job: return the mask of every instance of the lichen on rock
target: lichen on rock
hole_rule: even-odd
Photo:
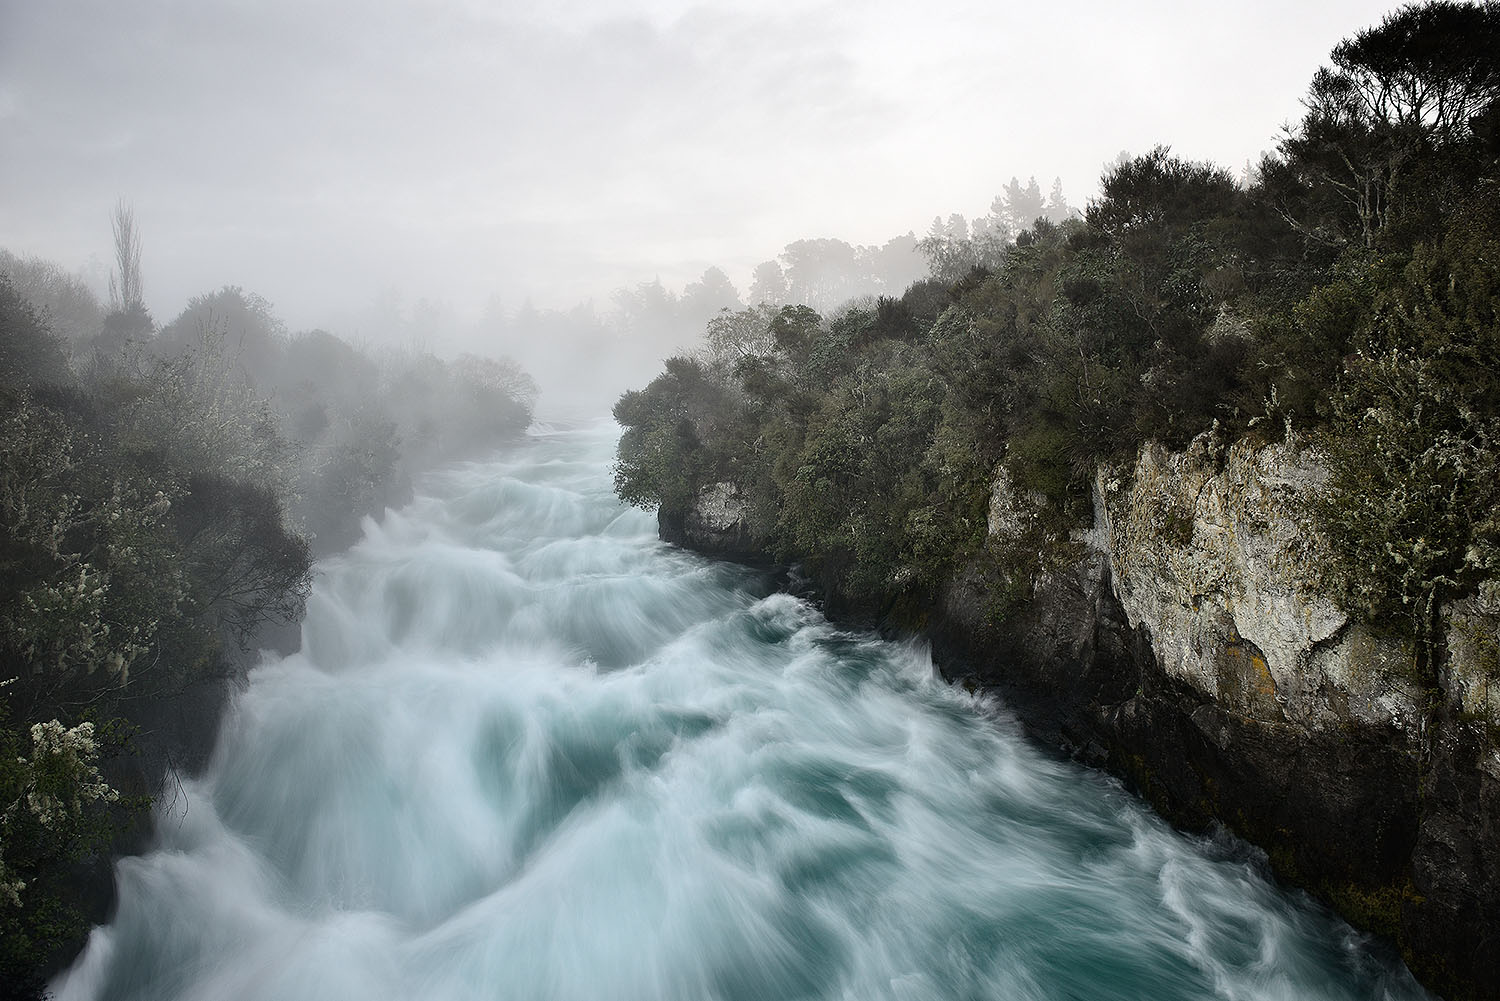
[[[1270,446],[1244,439],[1224,448],[1210,431],[1176,454],[1153,442],[1142,449],[1128,477],[1106,467],[1097,471],[1095,492],[1099,539],[1108,555],[1117,594],[1132,626],[1146,628],[1164,672],[1187,682],[1228,709],[1267,722],[1287,722],[1313,731],[1358,723],[1392,723],[1412,733],[1420,727],[1422,695],[1404,668],[1412,661],[1409,645],[1354,621],[1321,588],[1318,571],[1323,545],[1305,508],[1305,500],[1326,483],[1327,475],[1316,453],[1293,438]]]
[[[1500,598],[1481,592],[1481,594],[1454,602],[1445,610],[1447,656],[1441,678],[1444,687],[1464,714],[1483,721],[1490,728],[1500,728]]]

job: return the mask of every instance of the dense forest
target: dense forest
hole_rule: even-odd
[[[88,869],[141,814],[156,791],[115,781],[122,756],[140,752],[139,720],[194,684],[223,684],[269,627],[298,621],[308,592],[313,558],[345,547],[358,537],[360,520],[405,496],[414,473],[443,460],[494,447],[521,434],[530,423],[537,386],[511,361],[466,356],[448,362],[413,350],[373,356],[321,330],[289,335],[265,299],[232,286],[198,297],[165,327],[154,324],[142,295],[139,229],[123,204],[114,215],[116,268],[107,309],[79,281],[48,262],[6,254],[0,262],[0,710],[0,982],[7,997],[39,992],[42,975],[80,941]]]
[[[993,579],[997,618],[1050,566],[1071,557],[1073,531],[1089,520],[1095,470],[1127,467],[1148,440],[1179,449],[1201,435],[1215,449],[1248,435],[1267,442],[1293,435],[1321,450],[1332,478],[1316,519],[1332,547],[1323,582],[1351,611],[1418,640],[1418,674],[1430,669],[1442,605],[1495,584],[1500,557],[1500,8],[1439,1],[1405,8],[1338,45],[1304,96],[1305,115],[1247,178],[1160,148],[1113,164],[1083,217],[1044,213],[1003,243],[935,228],[922,243],[933,273],[898,296],[857,299],[823,314],[806,305],[764,305],[715,317],[697,353],[671,358],[647,388],[625,394],[613,411],[624,428],[615,480],[621,497],[677,517],[716,483],[734,484],[758,549],[802,562],[830,597],[918,622],[941,589],[961,573]],[[1030,507],[1014,533],[987,532],[988,503],[998,478]]]

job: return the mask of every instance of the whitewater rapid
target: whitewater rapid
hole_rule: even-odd
[[[679,552],[656,541],[654,516],[618,504],[608,468],[617,428],[611,424],[540,432],[510,454],[432,476],[416,502],[368,529],[357,548],[321,566],[297,655],[263,662],[235,703],[208,771],[159,808],[157,850],[118,862],[119,911],[53,988],[58,999],[434,999],[721,1001],[924,999],[1412,999],[1426,997],[1401,966],[1323,910],[1270,884],[1249,852],[1227,841],[1177,835],[1109,779],[1032,749],[1000,706],[941,683],[925,650],[835,628],[805,601],[772,592],[757,573]]]

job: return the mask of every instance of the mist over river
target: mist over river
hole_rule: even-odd
[[[118,863],[119,912],[52,988],[60,999],[558,999],[562,1001],[732,1001],[918,999],[1401,999],[1426,997],[1403,968],[1325,911],[1266,882],[1251,854],[1230,842],[1177,835],[1108,778],[1034,750],[1000,706],[941,683],[925,650],[835,628],[803,600],[773,592],[754,571],[702,559],[657,542],[654,515],[621,506],[610,489],[616,426],[609,423],[538,431],[514,452],[430,477],[420,498],[321,568],[297,655],[263,663],[235,704],[208,772],[160,805],[158,850]]]

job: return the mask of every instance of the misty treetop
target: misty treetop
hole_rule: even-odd
[[[957,281],[974,267],[992,270],[998,266],[1018,235],[1027,231],[1039,220],[1060,224],[1079,215],[1078,211],[1068,204],[1059,179],[1054,179],[1048,196],[1044,197],[1034,175],[1024,186],[1013,176],[992,202],[989,213],[970,222],[961,214],[934,218],[926,237],[918,243],[918,248],[927,260],[931,276],[950,282]]]
[[[767,550],[804,561],[829,592],[878,607],[924,608],[960,573],[1000,580],[1002,601],[1023,600],[1035,575],[1069,552],[1071,530],[1087,522],[1096,468],[1128,469],[1145,441],[1181,448],[1200,434],[1276,438],[1292,427],[1328,461],[1331,487],[1316,517],[1332,551],[1323,575],[1351,611],[1414,636],[1429,658],[1442,608],[1453,599],[1495,589],[1500,560],[1500,140],[1500,6],[1437,2],[1405,7],[1339,45],[1311,81],[1303,118],[1247,177],[1181,157],[1165,146],[1111,164],[1098,197],[1081,215],[1041,197],[1040,185],[1011,182],[979,225],[940,217],[922,243],[932,275],[897,294],[831,308],[793,303],[724,315],[709,325],[704,347],[619,401],[614,413],[624,428],[615,479],[622,498],[676,515],[710,484],[732,480],[747,505],[746,520]],[[989,531],[994,484],[1006,485],[1014,531]]]

